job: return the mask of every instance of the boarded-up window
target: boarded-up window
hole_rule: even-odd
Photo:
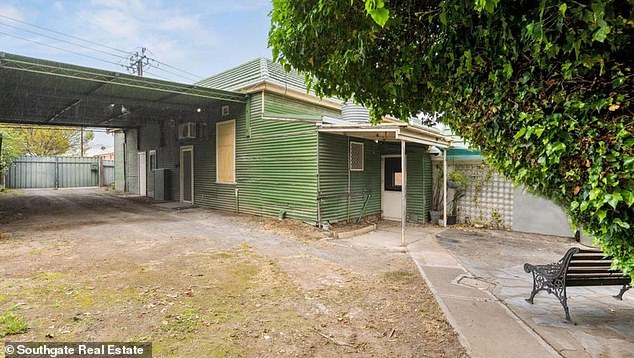
[[[364,171],[364,144],[356,142],[350,142],[350,171]]]
[[[216,124],[216,179],[218,183],[235,183],[235,120],[221,122]]]

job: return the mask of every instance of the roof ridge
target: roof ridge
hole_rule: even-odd
[[[264,80],[266,80],[270,78],[268,64],[268,59],[264,57],[260,57],[260,62],[261,78]]]

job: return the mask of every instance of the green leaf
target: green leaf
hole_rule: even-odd
[[[602,192],[602,190],[598,188],[595,188],[591,190],[589,194],[589,199],[591,200],[595,200]]]
[[[612,208],[616,209],[617,206],[619,202],[623,199],[620,193],[614,193],[612,194],[607,194],[605,195],[604,202],[607,202]]]
[[[607,37],[610,31],[610,27],[606,25],[601,27],[594,33],[593,37],[593,41],[604,42],[604,41]]]
[[[623,197],[623,200],[628,207],[631,207],[634,203],[634,192],[630,191],[622,191],[621,193]]]
[[[514,139],[517,140],[523,136],[526,132],[527,128],[526,127],[522,127],[514,136]]]
[[[602,223],[605,219],[607,215],[607,211],[605,210],[598,210],[596,213],[597,218],[598,218],[600,223]]]
[[[621,228],[628,229],[630,228],[630,225],[628,223],[624,222],[619,218],[615,218],[613,222],[617,225],[621,227]]]
[[[560,3],[559,10],[562,16],[564,16],[567,9],[567,5],[566,3],[562,3],[561,5]]]
[[[370,12],[370,14],[373,19],[376,23],[382,27],[384,27],[387,22],[389,18],[389,10],[385,8],[376,8]]]

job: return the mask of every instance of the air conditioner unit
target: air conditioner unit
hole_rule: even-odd
[[[196,138],[196,123],[192,122],[187,122],[179,125],[179,139],[183,139]]]

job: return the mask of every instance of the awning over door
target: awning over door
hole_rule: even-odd
[[[451,137],[442,135],[440,132],[432,129],[416,126],[405,123],[391,122],[374,125],[369,123],[350,123],[340,120],[333,120],[334,123],[322,123],[318,124],[318,131],[321,133],[329,133],[364,139],[373,140],[395,142],[400,142],[401,146],[401,159],[402,177],[407,178],[406,157],[406,142],[422,144],[437,147],[443,149],[443,190],[444,206],[443,210],[444,224],[446,227],[447,209],[447,180],[446,151],[451,145]],[[407,180],[403,180],[401,190],[401,243],[405,247],[406,204]]]
[[[398,142],[402,141],[434,146],[441,148],[447,148],[451,146],[451,137],[445,136],[436,130],[410,125],[406,123],[383,123],[375,125],[367,123],[333,124],[321,123],[318,127],[319,132],[336,134],[371,140],[388,141]]]

